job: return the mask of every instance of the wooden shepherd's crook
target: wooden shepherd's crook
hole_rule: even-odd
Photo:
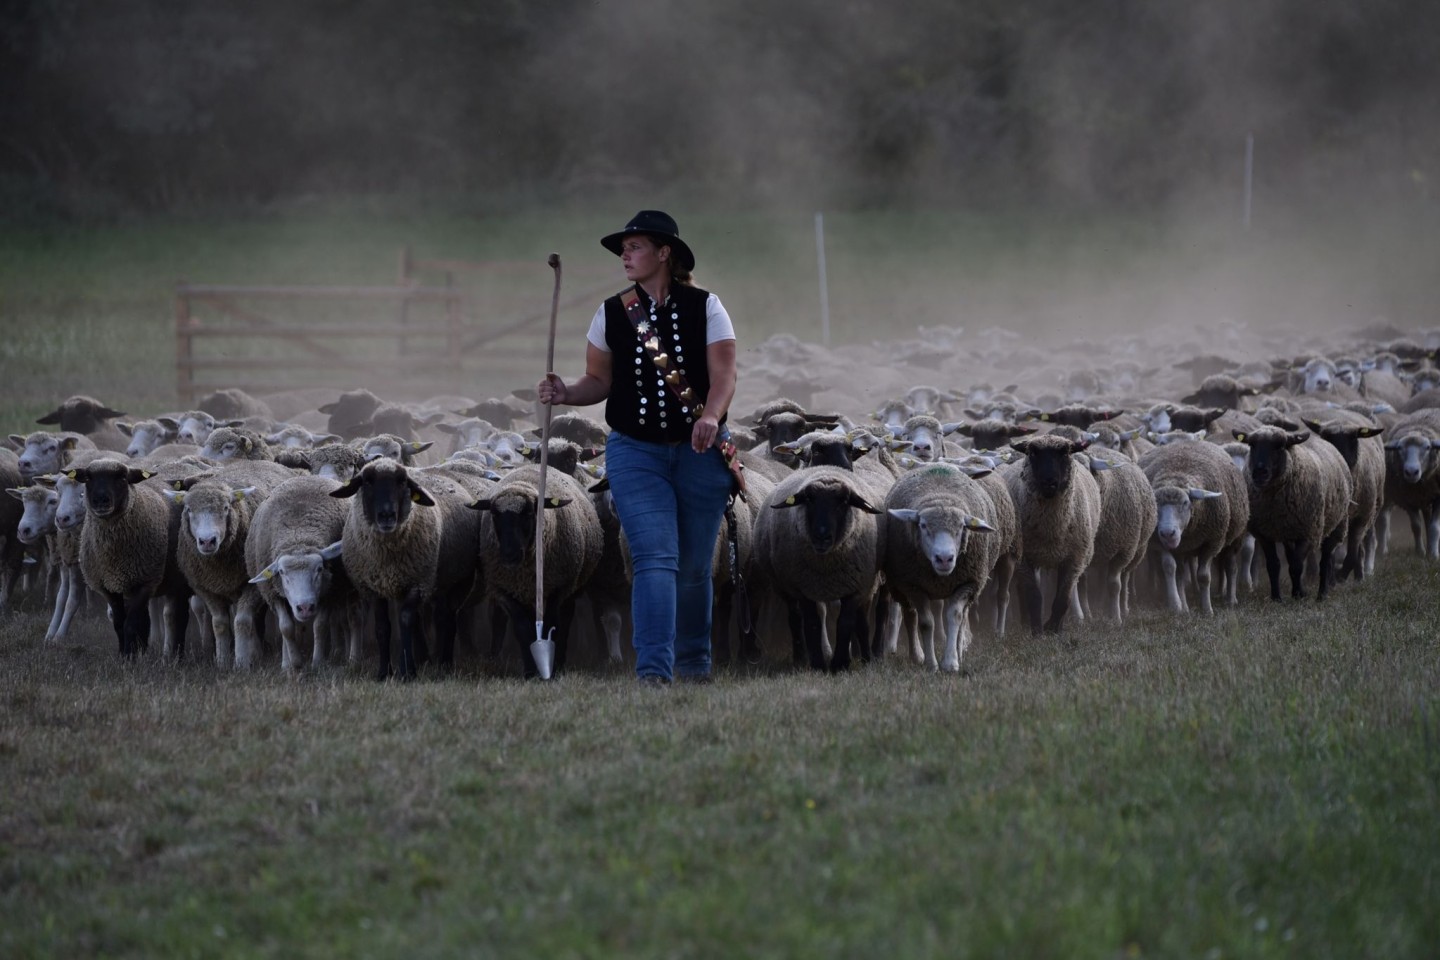
[[[544,530],[549,441],[553,403],[544,404],[540,454],[540,470],[535,515],[535,625],[536,637],[529,647],[541,680],[551,678],[554,656],[553,625],[548,636],[544,629]],[[561,265],[558,253],[551,253],[546,261],[555,273],[545,371],[547,379],[553,371],[556,332],[561,283]]]

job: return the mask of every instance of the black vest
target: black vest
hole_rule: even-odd
[[[697,416],[691,406],[678,398],[644,348],[617,295],[604,301],[606,343],[612,353],[612,379],[605,412],[606,421],[612,428],[632,438],[650,442],[689,442]],[[636,286],[646,317],[654,316],[648,333],[659,337],[662,350],[670,356],[673,369],[679,369],[702,404],[708,396],[710,385],[707,363],[707,331],[706,308],[709,292],[694,287],[676,284],[670,288],[668,305],[655,305],[644,289]]]

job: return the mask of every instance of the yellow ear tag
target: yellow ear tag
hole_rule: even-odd
[[[419,452],[421,448],[421,442],[417,441],[412,441],[409,445],[413,453],[414,452]]]
[[[262,576],[267,580],[273,579],[275,575],[274,571],[269,568],[267,568],[262,572]]]
[[[551,507],[557,508],[560,506],[561,498],[556,497],[548,498],[548,502]]]
[[[155,475],[154,472],[142,470],[142,478],[147,480]]]
[[[411,495],[412,502],[416,503],[420,503],[420,497],[418,493],[412,492],[412,497]]]
[[[77,470],[70,470],[66,475],[69,479],[73,481],[77,479]]]
[[[1245,438],[1245,433],[1239,433],[1235,435],[1238,442],[1244,442]]]
[[[973,517],[968,519],[967,520],[966,525],[971,529],[977,529],[981,525],[980,521]]]
[[[785,503],[792,506],[796,503],[796,498],[792,495],[787,497]]]
[[[179,480],[175,480],[172,484],[173,489],[178,492],[182,491],[184,490],[183,481]]]
[[[236,489],[232,491],[233,501],[238,502],[242,501],[244,498],[244,491],[240,489]]]
[[[1048,422],[1051,416],[1047,413],[1040,415],[1039,419],[1043,422]]]

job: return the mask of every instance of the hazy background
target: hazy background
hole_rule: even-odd
[[[105,231],[161,222],[272,223],[338,208],[374,212],[378,227],[343,227],[383,248],[370,282],[389,282],[400,242],[425,243],[424,216],[522,229],[508,256],[542,259],[551,248],[601,271],[610,263],[593,239],[645,205],[670,208],[701,252],[701,274],[757,334],[815,320],[813,213],[827,212],[837,325],[941,323],[1120,326],[1157,318],[1197,324],[1216,316],[1338,326],[1386,317],[1408,327],[1431,325],[1440,288],[1435,186],[1440,174],[1440,5],[1430,0],[1121,0],[1079,5],[1070,0],[727,0],[411,0],[111,0],[12,0],[0,6],[0,231],[22,255],[33,230],[65,225]],[[178,262],[165,275],[209,282],[329,282],[332,276],[211,274]],[[447,225],[430,256],[494,256]],[[1241,225],[1245,137],[1255,134],[1254,220]],[[789,289],[770,278],[778,262],[804,282]],[[411,217],[409,231],[385,228],[384,217]],[[5,283],[30,283],[13,265]]]

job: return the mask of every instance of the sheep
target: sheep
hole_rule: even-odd
[[[1108,619],[1118,624],[1128,615],[1133,572],[1144,559],[1149,538],[1156,524],[1157,509],[1149,481],[1142,469],[1121,454],[1091,446],[1087,452],[1077,455],[1085,460],[1100,490],[1101,513],[1091,566],[1105,577]]]
[[[122,411],[115,410],[95,399],[84,395],[68,397],[54,410],[36,420],[37,425],[58,425],[61,431],[85,435],[100,449],[114,451],[125,451],[128,445],[128,439],[112,420],[125,415]]]
[[[885,513],[879,520],[880,566],[890,591],[918,613],[926,667],[956,673],[970,641],[968,609],[986,585],[1004,546],[996,535],[997,513],[991,496],[960,468],[950,464],[937,464],[916,470],[896,481],[885,498]],[[945,638],[942,656],[937,659],[935,640],[935,606],[943,608]]]
[[[204,445],[213,431],[220,427],[242,427],[245,421],[239,418],[218,420],[212,415],[202,410],[191,410],[173,416],[161,416],[154,418],[168,430],[173,431],[177,442]]]
[[[948,444],[942,439],[966,425],[960,422],[941,423],[937,418],[929,414],[921,413],[910,417],[900,431],[900,438],[910,441],[912,454],[922,461],[934,461],[944,455],[953,456],[959,454],[959,448],[952,444]]]
[[[337,443],[315,448],[308,455],[309,469],[312,474],[330,477],[344,483],[352,479],[365,462],[360,449],[347,443]]]
[[[1311,433],[1290,433],[1277,427],[1266,426],[1252,432],[1235,431],[1235,438],[1250,447],[1250,530],[1264,554],[1273,600],[1280,600],[1280,572],[1277,544],[1285,544],[1293,595],[1297,599],[1305,596],[1302,580],[1305,563],[1319,547],[1319,585],[1316,598],[1323,600],[1329,589],[1332,553],[1345,528],[1354,486],[1350,472],[1339,452],[1327,443],[1305,444]]]
[[[180,523],[180,511],[173,511],[157,486],[144,483],[155,474],[108,456],[91,462],[88,466],[67,471],[68,476],[84,486],[87,515],[81,539],[80,568],[87,584],[108,599],[121,657],[131,660],[148,647],[150,624],[149,602],[152,596],[165,597],[165,653],[178,659],[183,656],[185,630],[188,625],[190,589],[178,565],[174,561]]]
[[[583,447],[571,440],[553,436],[548,442],[546,459],[549,466],[573,478],[577,476],[579,464],[593,460],[603,455],[603,448]],[[541,456],[541,447],[537,441],[524,455],[527,460],[538,464]]]
[[[37,476],[35,483],[54,489],[57,499],[52,520],[54,530],[49,543],[51,557],[60,574],[54,609],[45,639],[59,643],[66,639],[70,625],[87,588],[80,567],[80,549],[85,515],[84,486],[65,474]]]
[[[1246,534],[1249,517],[1249,496],[1243,475],[1234,465],[1229,454],[1216,445],[1199,439],[1158,445],[1141,457],[1137,464],[1150,486],[1156,510],[1152,531],[1161,556],[1169,608],[1176,613],[1189,609],[1177,578],[1179,561],[1196,560],[1195,576],[1202,612],[1213,614],[1211,595],[1212,569],[1217,557],[1226,568],[1227,603],[1233,605],[1238,601],[1236,569],[1239,558],[1237,551]]]
[[[1041,569],[1057,570],[1057,588],[1049,618],[1043,622],[1044,631],[1059,632],[1080,576],[1091,563],[1101,512],[1100,489],[1088,470],[1076,470],[1072,455],[1085,449],[1089,444],[1059,436],[1044,435],[1011,441],[1011,447],[1025,456],[1023,462],[1008,464],[1003,473],[1016,508],[1026,609],[1032,630],[1037,633],[1042,629]]]
[[[269,446],[259,433],[245,428],[222,426],[212,431],[202,445],[200,455],[209,459],[219,461],[240,460],[263,461],[273,460],[274,456]]]
[[[236,388],[225,388],[214,391],[200,400],[198,404],[199,410],[205,412],[222,421],[260,417],[268,420],[275,418],[271,408],[266,402]]]
[[[543,506],[537,502],[542,467],[528,464],[506,474],[489,493],[469,506],[481,512],[479,549],[489,595],[505,607],[517,635],[527,679],[539,674],[523,635],[522,624],[533,623],[536,597],[535,564],[536,509],[543,509],[542,543],[544,567],[543,625],[555,627],[554,672],[563,671],[567,657],[569,628],[575,599],[587,588],[604,552],[604,533],[593,503],[579,481],[552,468],[545,468],[546,497]]]
[[[608,439],[608,430],[604,425],[584,415],[570,411],[553,415],[550,426],[550,437],[574,441],[580,448],[603,449]],[[539,431],[535,431],[535,435],[539,437]]]
[[[469,417],[454,423],[441,422],[434,425],[438,432],[450,434],[453,438],[448,454],[452,455],[465,448],[481,444],[492,435],[497,432],[497,428],[487,421],[474,417]]]
[[[325,433],[317,433],[303,426],[287,424],[263,436],[264,441],[273,448],[285,447],[289,448],[310,449],[327,444],[341,442],[342,438],[335,434]]]
[[[811,667],[825,670],[818,603],[840,600],[840,615],[830,670],[838,672],[849,668],[852,641],[858,643],[862,659],[869,659],[870,647],[867,617],[877,586],[880,557],[877,525],[874,517],[882,511],[872,501],[881,499],[852,472],[833,466],[819,466],[796,472],[777,483],[759,510],[754,533],[754,547],[758,577],[789,607],[792,633],[803,637]]]
[[[1005,448],[1014,439],[1036,433],[1039,428],[1021,425],[990,416],[973,423],[963,423],[957,426],[957,432],[972,439],[971,449],[977,452],[999,450]]]
[[[1093,407],[1083,403],[1071,403],[1057,408],[1051,412],[1032,408],[1021,415],[1019,419],[1036,420],[1047,423],[1072,426],[1084,430],[1089,428],[1095,422],[1112,420],[1124,412],[1120,410]]]
[[[470,497],[463,487],[442,475],[427,475],[425,487],[397,461],[382,459],[367,463],[349,482],[331,492],[330,497],[352,499],[342,535],[342,558],[352,582],[375,601],[375,629],[380,662],[376,679],[391,677],[389,603],[398,602],[401,649],[399,676],[408,680],[417,674],[416,652],[422,602],[437,597],[436,638],[441,668],[448,668],[453,661],[455,595],[467,596],[477,574],[473,550],[458,549],[446,539],[444,526],[458,507],[468,504]]]
[[[200,474],[181,480],[161,493],[181,510],[181,529],[174,557],[194,593],[203,601],[211,618],[217,666],[246,669],[255,666],[259,653],[259,639],[254,619],[262,598],[250,586],[245,553],[251,518],[271,488],[295,476],[288,468],[266,461],[239,461],[217,474]]]
[[[68,468],[79,454],[99,450],[93,442],[81,434],[70,432],[55,433],[44,431],[37,431],[27,435],[10,434],[9,439],[18,454],[18,467],[22,483],[28,485],[38,475],[56,473]]]
[[[1377,519],[1384,505],[1386,464],[1383,443],[1378,439],[1384,432],[1382,428],[1362,415],[1337,408],[1318,418],[1305,418],[1305,426],[1337,449],[1351,472],[1353,489],[1346,535],[1346,554],[1339,573],[1341,582],[1353,574],[1358,581],[1373,572]]]
[[[24,562],[25,544],[26,540],[21,529],[27,511],[19,500],[22,475],[17,457],[10,451],[0,448],[0,489],[15,490],[9,498],[0,498],[0,613],[4,612],[8,605],[10,595]]]
[[[298,671],[303,664],[297,624],[313,623],[312,665],[318,667],[325,662],[324,640],[332,617],[346,617],[349,627],[348,661],[358,665],[362,655],[358,608],[350,602],[355,591],[340,561],[348,505],[330,495],[341,485],[331,477],[300,476],[285,481],[274,488],[253,513],[245,548],[248,582],[257,586],[261,597],[276,616],[282,639],[281,667],[286,671]]]
[[[367,462],[374,459],[385,458],[396,460],[407,466],[419,466],[415,461],[417,455],[433,447],[433,441],[408,440],[393,434],[381,434],[360,442],[360,451],[362,459]]]
[[[500,430],[512,430],[520,418],[525,415],[525,411],[518,409],[503,399],[493,397],[453,412],[463,417],[474,417],[482,419]]]
[[[336,401],[318,407],[319,412],[328,416],[326,431],[340,436],[345,440],[353,440],[376,432],[372,427],[372,417],[383,401],[368,390],[362,389],[342,393]]]
[[[176,438],[176,432],[160,424],[158,420],[151,419],[132,422],[119,421],[115,424],[118,430],[130,439],[123,452],[133,460],[143,458],[162,444],[173,442]]]
[[[1408,513],[1418,554],[1433,560],[1440,559],[1440,409],[1426,408],[1407,414],[1384,431],[1384,444],[1386,455],[1386,504],[1399,506]]]
[[[1182,403],[1202,408],[1217,407],[1233,410],[1242,410],[1245,398],[1257,396],[1264,392],[1264,389],[1242,382],[1229,374],[1217,373],[1206,377],[1195,391],[1182,398]]]

